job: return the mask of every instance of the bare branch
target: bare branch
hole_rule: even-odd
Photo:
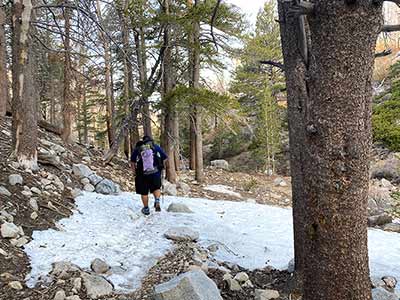
[[[392,54],[392,49],[387,49],[381,52],[375,53],[375,58],[378,58],[387,56],[391,54]]]
[[[263,61],[259,61],[259,63],[273,66],[280,69],[280,70],[285,71],[285,67],[282,63],[269,60],[261,60]]]
[[[397,25],[384,25],[382,28],[381,32],[387,32],[385,33],[391,32],[395,32],[400,31],[400,24],[395,24]]]
[[[211,34],[214,44],[216,48],[217,49],[218,49],[218,45],[214,34],[214,25],[217,15],[218,9],[222,0],[217,0],[216,6],[214,8],[211,20]]]

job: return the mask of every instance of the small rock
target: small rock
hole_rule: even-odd
[[[167,239],[178,241],[197,241],[199,237],[199,233],[190,229],[191,228],[183,227],[175,227],[177,228],[172,228],[167,231],[164,235]]]
[[[191,189],[189,185],[183,182],[178,182],[177,185],[177,189],[180,190],[183,195],[186,195],[190,194]]]
[[[11,174],[13,175],[9,175],[9,181],[10,185],[14,186],[17,185],[22,185],[23,183],[23,177],[21,175],[17,174]]]
[[[397,283],[397,279],[395,277],[391,276],[384,276],[382,279],[382,280],[389,289],[394,289],[396,287]]]
[[[27,197],[32,197],[33,194],[32,193],[29,189],[29,191],[25,190],[21,192],[21,194]]]
[[[19,227],[12,223],[11,223],[6,222],[1,225],[0,231],[3,238],[15,238],[19,236],[20,231]]]
[[[4,250],[0,248],[0,255],[4,256],[8,256],[8,253]]]
[[[241,286],[244,288],[254,288],[254,286],[250,280],[248,280]]]
[[[82,160],[88,163],[92,162],[91,161],[91,158],[89,156],[86,156],[82,157]]]
[[[389,190],[393,189],[393,187],[392,183],[388,180],[384,178],[382,178],[380,184],[381,182],[381,186],[385,188],[388,188]]]
[[[225,160],[214,160],[212,161],[211,162],[211,166],[212,166],[219,169],[228,170],[229,168],[229,163]]]
[[[381,279],[383,278],[373,276],[372,278],[371,276],[371,287],[373,288],[384,287],[386,286],[385,282]]]
[[[286,181],[282,178],[279,177],[277,178],[273,181],[273,184],[276,186],[286,187],[287,185]]]
[[[104,179],[96,185],[96,192],[102,194],[106,195],[117,194],[121,191],[120,190],[119,186],[112,181],[108,179]]]
[[[61,261],[62,262],[57,262],[53,264],[53,269],[51,273],[51,275],[59,279],[67,279],[71,278],[72,274],[75,272],[79,271],[79,268],[75,265],[69,262]]]
[[[38,213],[35,211],[31,213],[30,217],[32,220],[36,220],[38,217]]]
[[[384,231],[386,231],[400,233],[400,224],[394,223],[389,223],[391,224],[386,224],[383,228]]]
[[[12,281],[8,283],[8,286],[13,289],[16,290],[22,290],[23,288],[22,284],[18,281]]]
[[[381,287],[379,287],[372,290],[372,299],[375,300],[398,300],[398,297],[395,295],[397,294],[392,293]]]
[[[75,188],[73,189],[72,189],[70,193],[72,198],[74,199],[78,197],[83,195],[82,191],[79,189]]]
[[[81,298],[77,295],[71,295],[73,296],[69,296],[65,299],[68,300],[81,300]]]
[[[25,236],[22,237],[17,239],[12,239],[10,242],[12,245],[19,248],[24,246],[25,245],[29,242],[28,238]]]
[[[34,211],[38,211],[39,209],[38,203],[36,199],[37,198],[32,198],[29,200],[29,204]]]
[[[84,185],[84,186],[88,184],[90,184],[90,180],[87,178],[82,178],[81,181],[82,185]]]
[[[47,186],[51,184],[53,182],[47,179],[43,178],[42,180],[41,178],[41,182],[42,186],[46,187]]]
[[[381,226],[392,222],[392,220],[393,220],[391,216],[385,213],[382,214],[368,217],[368,226],[372,227],[375,226]]]
[[[90,184],[87,184],[84,186],[84,190],[88,192],[93,192],[95,191],[95,187],[89,183]]]
[[[264,290],[256,289],[255,292],[255,300],[263,300],[278,299],[279,297],[280,296],[278,291],[274,290],[270,290],[268,289]]]
[[[42,192],[40,189],[36,187],[32,187],[31,190],[31,192],[35,194],[40,195]]]
[[[187,205],[180,203],[171,203],[168,208],[167,210],[168,212],[177,213],[193,213],[193,212]]]
[[[287,272],[288,271],[290,273],[294,273],[295,271],[295,259],[292,259],[288,264]]]
[[[106,273],[110,268],[108,264],[104,261],[100,259],[96,258],[96,259],[92,261],[91,266],[91,268],[95,273],[100,274]]]
[[[74,278],[73,283],[73,289],[78,292],[81,290],[82,284],[82,280],[79,276],[78,278]]]
[[[248,279],[249,281],[249,277],[246,272],[241,272],[237,274],[236,275],[234,278],[236,280],[240,283],[242,284],[246,282]]]
[[[55,295],[54,298],[54,300],[65,300],[66,296],[65,291],[63,290],[58,290]]]
[[[173,184],[165,180],[164,179],[163,187],[164,193],[167,195],[173,196],[177,196],[177,189],[176,184]]]
[[[74,175],[78,176],[80,178],[88,177],[92,174],[94,174],[94,173],[89,167],[84,164],[73,164],[72,170]]]
[[[13,223],[14,219],[14,217],[10,214],[4,210],[0,211],[0,221],[6,221],[10,223]]]
[[[89,176],[88,179],[92,185],[96,186],[99,183],[103,180],[104,180],[104,178],[95,174],[93,174]]]
[[[192,271],[183,274],[175,278],[168,282],[155,286],[154,291],[154,300],[190,300],[223,300],[216,285],[204,272],[200,271]]]
[[[81,276],[83,280],[83,284],[86,289],[87,294],[90,298],[95,299],[101,297],[106,296],[112,293],[113,289],[113,286],[104,278],[100,276],[86,273],[82,273]]]
[[[12,195],[5,187],[1,186],[0,187],[0,195],[7,196],[5,197],[10,197]]]
[[[229,289],[232,291],[238,291],[242,290],[242,289],[238,281],[232,278],[228,278],[224,281],[228,284]]]

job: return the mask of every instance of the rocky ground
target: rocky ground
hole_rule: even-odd
[[[1,227],[0,250],[0,299],[29,299],[82,300],[109,294],[105,299],[151,299],[154,286],[158,285],[187,272],[203,272],[209,276],[220,290],[223,299],[297,299],[288,290],[288,283],[291,277],[290,273],[273,270],[268,268],[251,272],[234,265],[229,265],[214,261],[211,257],[212,249],[202,249],[193,241],[179,241],[174,251],[161,259],[149,272],[143,281],[142,288],[132,294],[121,295],[114,292],[111,284],[101,277],[102,271],[107,272],[107,266],[100,261],[92,263],[92,272],[82,270],[68,263],[55,265],[52,273],[53,281],[38,285],[33,289],[28,289],[24,283],[24,278],[30,272],[28,259],[21,248],[30,241],[33,230],[57,229],[57,221],[70,215],[75,208],[74,198],[83,190],[109,194],[120,190],[129,191],[135,190],[126,160],[116,158],[109,165],[104,165],[101,150],[80,145],[64,145],[59,137],[41,129],[39,156],[40,170],[36,172],[26,171],[10,159],[11,150],[10,119],[0,119],[0,223]],[[253,202],[283,206],[289,206],[291,197],[290,178],[235,172],[229,172],[229,165],[220,160],[207,169],[205,183],[199,184],[193,180],[193,174],[189,171],[182,171],[177,186],[166,183],[164,193],[174,194],[213,199],[221,199]],[[386,230],[400,232],[399,225],[393,221],[398,216],[398,189],[400,161],[396,155],[380,153],[373,165],[370,195],[370,226],[381,226]],[[224,186],[238,195],[212,191],[206,188],[215,185]],[[377,287],[389,288],[378,279]],[[201,276],[200,281],[207,285],[211,283]],[[196,273],[190,280],[198,280]]]

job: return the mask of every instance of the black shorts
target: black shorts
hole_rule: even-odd
[[[139,175],[135,177],[135,180],[136,194],[144,195],[148,195],[150,192],[152,193],[157,190],[161,189],[162,184],[161,181],[161,176],[157,173],[158,174],[144,175]]]

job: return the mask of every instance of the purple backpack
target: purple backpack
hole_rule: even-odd
[[[154,164],[154,156],[155,154],[152,146],[150,143],[146,144],[145,144],[140,147],[140,152],[141,158],[143,165],[143,174],[147,175],[157,173],[158,169]]]

